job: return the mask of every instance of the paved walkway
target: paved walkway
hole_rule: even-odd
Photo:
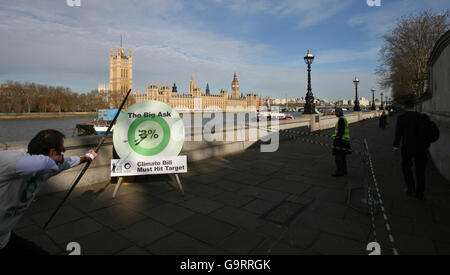
[[[363,207],[361,200],[364,196],[364,190],[355,188],[364,186],[365,170],[360,154],[349,155],[349,176],[337,179],[331,177],[335,165],[329,149],[302,141],[283,140],[277,153],[260,153],[258,147],[232,156],[211,159],[190,164],[188,173],[181,176],[186,196],[181,197],[179,192],[168,185],[166,176],[155,176],[122,186],[116,199],[111,198],[115,185],[98,185],[77,189],[49,226],[46,232],[41,228],[66,192],[40,197],[31,207],[16,229],[18,234],[35,242],[52,253],[64,255],[67,243],[75,241],[80,243],[82,254],[243,254],[247,255],[294,254],[369,254],[365,250],[370,234],[371,216],[356,210]],[[374,159],[374,166],[399,254],[450,254],[450,183],[440,176],[430,161],[427,176],[427,188],[424,202],[403,195],[403,179],[400,168],[400,156],[394,157],[391,147],[395,118],[390,117],[386,130],[379,129],[377,119],[350,125],[352,138],[366,137]],[[379,212],[376,217],[376,230],[383,254],[392,254],[391,245],[387,237],[384,221]],[[306,137],[311,140],[331,143],[325,137]],[[353,142],[353,149],[362,148],[361,144]]]

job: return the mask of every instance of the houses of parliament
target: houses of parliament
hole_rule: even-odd
[[[163,102],[180,111],[195,110],[203,110],[207,109],[214,110],[225,110],[229,108],[237,109],[258,108],[260,100],[258,94],[250,93],[245,96],[239,94],[239,81],[235,72],[231,85],[231,94],[229,95],[228,91],[222,90],[217,94],[211,94],[208,83],[204,94],[195,82],[194,73],[192,73],[189,85],[189,90],[188,94],[179,94],[175,83],[171,89],[165,85],[160,86],[152,84],[146,86],[146,93],[141,93],[138,89],[133,93],[131,102],[136,103],[151,100]],[[116,53],[112,48],[110,52],[110,79],[108,88],[104,85],[99,85],[99,91],[100,95],[107,99],[110,108],[118,108],[127,91],[132,88],[132,50],[130,49],[127,56],[122,46],[119,46]]]

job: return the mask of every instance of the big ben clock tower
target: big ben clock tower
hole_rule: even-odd
[[[239,81],[238,81],[236,73],[234,74],[234,78],[232,82],[232,99],[239,99]]]

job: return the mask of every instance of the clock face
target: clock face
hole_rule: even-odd
[[[114,147],[121,159],[145,160],[147,158],[158,156],[177,156],[183,147],[185,134],[185,130],[183,122],[178,113],[168,105],[164,103],[156,101],[145,101],[134,105],[123,112],[116,124],[114,131],[113,139]]]

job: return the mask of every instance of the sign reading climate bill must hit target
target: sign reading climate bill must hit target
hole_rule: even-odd
[[[172,174],[187,173],[187,156],[176,156],[174,157],[159,157],[147,158],[143,160],[115,159],[111,160],[111,177],[130,176],[146,175],[159,174]]]
[[[187,156],[178,156],[184,144],[185,132],[184,123],[178,112],[165,103],[156,101],[145,101],[130,106],[118,120],[115,126],[113,139],[114,147],[120,159],[115,159],[111,160],[111,177],[133,176],[159,174],[172,174],[187,173]]]

